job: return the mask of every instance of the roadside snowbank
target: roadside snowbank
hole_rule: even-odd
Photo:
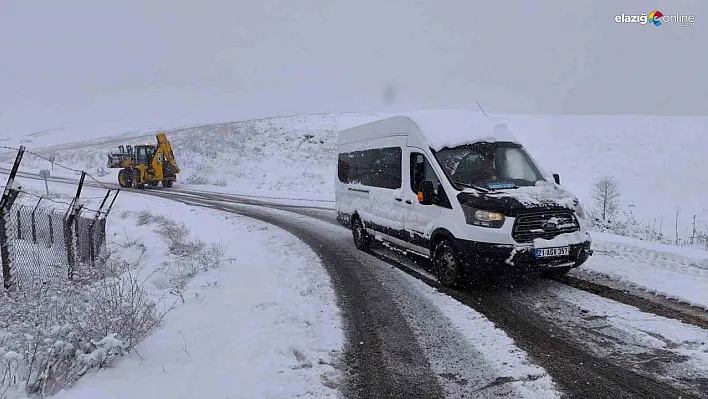
[[[344,340],[338,311],[328,277],[315,254],[291,235],[258,221],[150,197],[121,192],[109,220],[108,227],[108,243],[122,258],[140,263],[139,273],[150,296],[166,305],[177,304],[165,317],[163,326],[136,347],[136,351],[121,358],[110,368],[88,373],[71,388],[54,396],[59,399],[87,398],[162,397],[178,398],[257,397],[336,397],[338,384],[337,360]],[[45,185],[39,181],[24,180],[25,186],[39,190]],[[75,187],[56,184],[69,198]],[[186,250],[194,256],[178,256]],[[86,188],[93,195],[102,191]],[[194,252],[188,251],[195,246],[203,249]]]
[[[608,234],[592,233],[594,254],[577,272],[570,272],[583,279],[586,273],[600,273],[622,283],[644,289],[659,295],[682,300],[692,305],[708,309],[708,252],[688,248],[676,247]]]

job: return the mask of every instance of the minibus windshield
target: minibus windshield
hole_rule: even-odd
[[[435,153],[436,159],[455,186],[482,188],[486,190],[505,189],[511,189],[523,186],[534,186],[537,182],[545,180],[532,160],[521,145],[513,143],[503,142],[489,143],[485,142],[464,145],[452,148],[445,148]]]

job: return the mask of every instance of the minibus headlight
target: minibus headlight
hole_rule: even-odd
[[[502,213],[477,209],[461,203],[467,224],[484,227],[495,228],[500,228],[504,224],[505,218]]]

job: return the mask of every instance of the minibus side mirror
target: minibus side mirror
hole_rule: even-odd
[[[553,176],[555,183],[559,185],[561,184],[560,179],[560,175],[558,174],[553,174]]]
[[[434,186],[432,181],[423,181],[421,184],[420,189],[418,193],[418,200],[420,204],[425,205],[432,205],[435,201],[435,195]]]

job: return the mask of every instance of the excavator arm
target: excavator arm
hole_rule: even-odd
[[[163,159],[174,169],[175,173],[179,173],[180,170],[176,163],[170,142],[167,139],[165,133],[160,133],[156,135],[158,143],[157,147],[156,154],[157,155],[161,153],[163,155]]]
[[[152,162],[152,169],[157,180],[163,181],[163,184],[168,183],[168,186],[171,186],[171,182],[176,180],[176,176],[180,171],[179,167],[177,166],[171,146],[164,133],[160,133],[156,135],[157,141],[157,145],[154,152]]]

